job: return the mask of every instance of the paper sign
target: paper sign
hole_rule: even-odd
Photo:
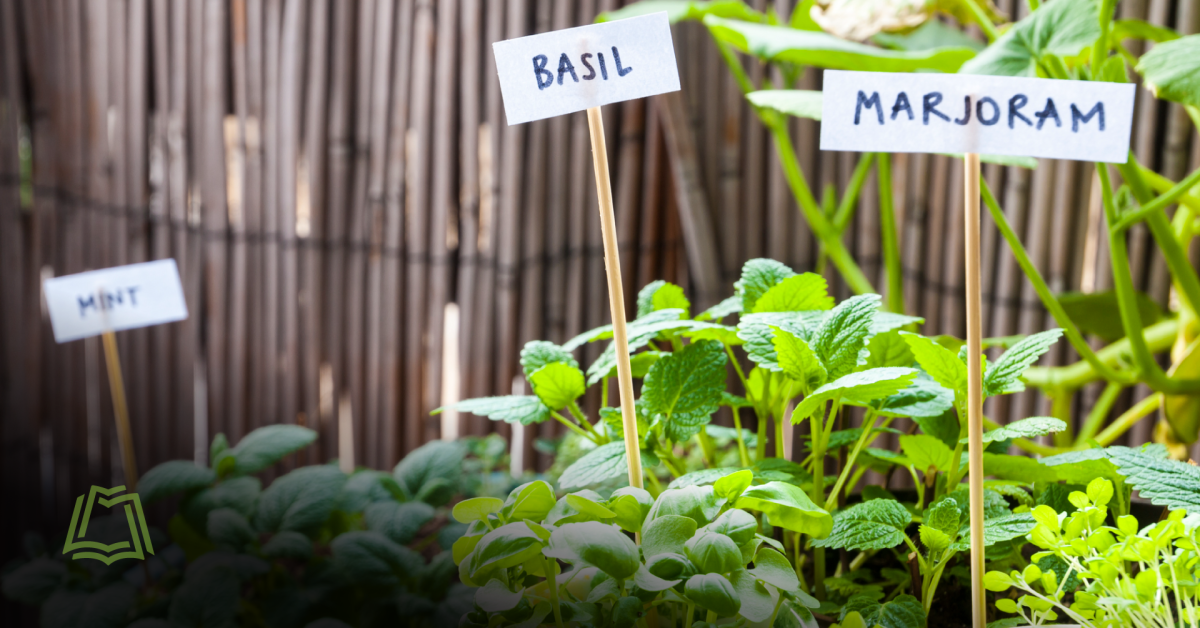
[[[186,319],[188,314],[177,266],[172,258],[69,275],[45,280],[43,290],[56,341],[62,343],[103,333],[166,323]]]
[[[820,146],[821,150],[996,154],[1122,163],[1127,162],[1135,92],[1134,84],[952,74],[907,74],[839,71],[825,71]]]
[[[667,12],[660,12],[627,19],[561,30],[494,43],[493,47],[508,124],[512,125],[580,111],[597,106],[679,90],[680,86]]]

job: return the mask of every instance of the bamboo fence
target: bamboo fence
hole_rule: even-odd
[[[288,465],[352,456],[356,464],[389,469],[407,451],[439,435],[444,389],[466,398],[519,390],[518,352],[531,339],[563,340],[609,319],[585,116],[580,114],[507,127],[489,43],[588,22],[617,0],[11,0],[0,3],[0,401],[4,486],[34,507],[25,519],[59,522],[91,478],[121,476],[99,340],[55,345],[39,296],[43,277],[173,256],[179,264],[191,315],[186,322],[119,333],[139,468],[182,457],[206,463],[208,442],[219,432],[233,442],[263,424],[295,423],[319,430],[320,440]],[[703,27],[687,23],[674,28],[683,92],[605,107],[627,304],[640,286],[658,277],[682,284],[699,308],[727,296],[744,260],[768,255],[801,270],[815,269],[819,252],[790,195],[767,131],[754,119]],[[1094,174],[1074,162],[1043,161],[1035,171],[989,165],[984,172],[1037,264],[1057,291],[1110,288]],[[907,309],[926,317],[927,333],[963,334],[961,181],[952,158],[897,154],[893,167]],[[984,219],[984,333],[993,337],[1034,332],[1053,325],[994,228]],[[1175,180],[1200,164],[1200,146],[1181,108],[1156,101],[1140,90],[1133,148],[1143,162]],[[847,184],[859,156],[818,151],[816,122],[796,120],[792,129],[803,169],[816,190]],[[882,290],[877,182],[870,175],[845,242]],[[1167,270],[1146,232],[1136,228],[1130,239],[1138,285],[1165,306],[1170,294]],[[1120,15],[1195,32],[1196,2],[1124,0]],[[988,416],[1012,419],[1046,412],[1043,399],[1026,394],[989,405]],[[458,355],[443,355],[446,305],[457,305]],[[461,434],[510,433],[509,426],[464,414]],[[553,423],[525,431],[523,459],[539,465],[533,438],[557,435]],[[1044,363],[1077,359],[1062,342]],[[1000,0],[1000,9],[1018,18],[1026,3]],[[809,70],[798,86],[819,89],[821,73]],[[764,67],[743,58],[751,78],[762,80]],[[826,271],[839,298],[849,294],[834,272]],[[1152,423],[1144,421],[1130,437],[1144,442]],[[1100,391],[1094,386],[1076,406],[1079,414]],[[601,347],[587,346],[578,355],[587,365]],[[788,16],[792,2],[773,0],[772,9]]]

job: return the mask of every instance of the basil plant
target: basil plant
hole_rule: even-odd
[[[761,533],[759,516],[772,526],[820,538],[828,535],[833,524],[830,515],[812,503],[801,489],[786,482],[756,480],[753,471],[745,470],[724,476],[711,485],[666,489],[655,498],[645,490],[632,487],[617,489],[607,501],[588,489],[556,498],[549,484],[540,480],[515,488],[506,500],[482,497],[459,502],[451,514],[470,529],[452,547],[462,583],[477,587],[474,611],[466,615],[460,626],[479,627],[556,625],[591,625],[624,628],[639,626],[691,626],[698,621],[763,626],[816,626],[811,610],[820,604],[802,590],[797,574],[777,541]]]

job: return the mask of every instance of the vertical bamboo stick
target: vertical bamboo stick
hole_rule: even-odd
[[[964,161],[964,188],[966,285],[968,380],[968,406],[969,480],[972,614],[974,627],[982,628],[986,622],[986,591],[983,586],[984,552],[984,539],[983,535],[984,511],[982,420],[982,365],[978,357],[981,353],[981,336],[980,313],[981,302],[979,266],[980,164],[978,154],[966,154]]]
[[[125,482],[129,492],[137,491],[138,474],[132,433],[126,401],[124,380],[121,371],[119,355],[115,334],[108,330],[102,336],[106,365],[116,424],[116,428],[122,461]]]

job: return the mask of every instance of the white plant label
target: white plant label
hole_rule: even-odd
[[[493,47],[508,124],[513,125],[571,113],[606,104],[680,90],[680,86],[669,22],[666,11],[626,19],[566,29],[493,43]]]
[[[117,331],[177,321],[186,319],[188,314],[177,266],[172,258],[69,275],[45,280],[43,290],[56,341],[61,343],[97,335],[109,331]]]
[[[820,149],[824,150],[947,153],[975,153],[1123,163],[1127,162],[1135,93],[1134,84],[952,74],[908,74],[838,71],[824,72]]]

